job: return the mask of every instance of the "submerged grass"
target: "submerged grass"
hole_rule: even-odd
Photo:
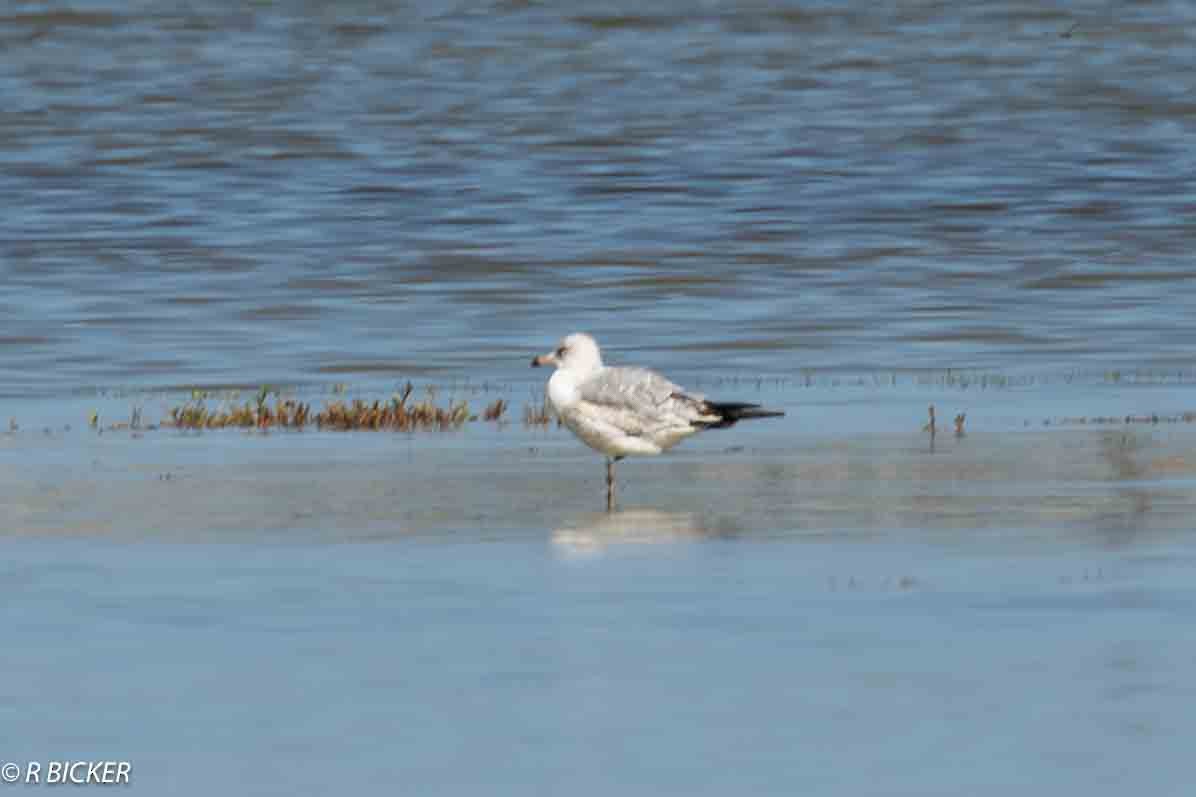
[[[343,431],[451,431],[478,420],[504,425],[512,406],[505,398],[494,399],[475,415],[467,400],[438,401],[438,388],[430,385],[422,389],[422,399],[413,399],[416,389],[409,381],[389,399],[344,399],[345,386],[333,386],[332,396],[320,410],[305,402],[285,397],[270,387],[261,387],[253,398],[242,401],[237,391],[220,394],[193,389],[190,399],[169,409],[159,425],[145,423],[142,406],[134,406],[127,421],[103,424],[97,410],[90,413],[87,425],[98,432],[126,430],[140,437],[140,432],[168,428],[184,430],[214,430],[230,428],[268,430],[300,430],[310,427]],[[1040,419],[1043,426],[1095,426],[1184,424],[1196,423],[1196,411],[1169,414],[1133,413],[1121,416],[1065,416]],[[544,394],[534,391],[522,407],[522,422],[525,427],[561,426]],[[965,412],[945,416],[943,425],[939,426],[935,406],[929,404],[921,431],[928,435],[932,451],[939,431],[953,430],[955,439],[967,437]],[[20,429],[15,418],[9,420],[7,432],[11,436]],[[1026,418],[1025,427],[1037,422]]]
[[[553,417],[548,405],[547,398],[542,396],[538,401],[534,400],[524,406],[523,421],[525,426],[529,426],[546,427],[550,425]]]
[[[501,421],[505,413],[508,406],[504,399],[497,399],[485,408],[482,416],[483,420],[490,421]]]
[[[409,389],[401,394],[396,394],[387,404],[380,401],[367,402],[359,399],[351,402],[336,401],[326,406],[315,418],[318,427],[345,430],[388,430],[399,431],[432,430],[444,431],[458,428],[472,418],[467,402],[451,402],[445,406],[437,406],[429,396],[419,403],[408,406],[407,399],[410,393]]]
[[[310,404],[292,399],[284,399],[263,387],[254,399],[239,403],[223,402],[215,408],[209,406],[206,394],[195,393],[191,400],[170,410],[162,426],[192,430],[233,428],[282,429],[302,429],[315,424],[318,429],[392,431],[450,431],[479,418],[471,412],[467,401],[449,401],[443,405],[436,402],[436,390],[429,388],[421,400],[412,401],[413,385],[409,382],[389,400],[337,399],[326,403],[322,409],[314,411]],[[501,421],[508,404],[499,398],[484,409],[482,418],[487,421]]]
[[[1053,419],[1044,419],[1043,425],[1075,426],[1080,425],[1148,425],[1171,424],[1181,423],[1185,424],[1196,423],[1196,410],[1179,413],[1161,415],[1156,413],[1144,414],[1130,414],[1123,416],[1072,416]]]

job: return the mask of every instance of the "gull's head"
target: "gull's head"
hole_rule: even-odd
[[[532,366],[537,367],[551,365],[559,369],[568,370],[580,376],[587,375],[603,367],[599,348],[596,342],[590,335],[583,333],[573,333],[562,339],[553,351],[536,357],[532,360]]]

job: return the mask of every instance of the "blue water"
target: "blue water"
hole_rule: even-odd
[[[70,542],[25,542],[7,547],[3,723],[13,729],[0,759],[130,759],[136,793],[203,794],[218,789],[251,794],[438,793],[715,794],[1006,793],[1183,793],[1191,715],[1191,552],[1102,552],[980,556],[933,547],[716,541],[632,548],[579,558],[534,543],[320,546],[133,546]]]

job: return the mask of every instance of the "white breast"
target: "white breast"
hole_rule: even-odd
[[[568,371],[564,369],[557,369],[549,380],[547,386],[547,398],[559,416],[562,415],[571,407],[576,404],[579,399],[574,376]]]

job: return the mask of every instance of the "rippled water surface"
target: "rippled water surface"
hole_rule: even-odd
[[[111,387],[362,381],[463,372],[501,378],[561,332],[587,327],[613,346],[679,369],[791,373],[803,368],[869,369],[966,367],[1043,372],[1113,368],[1192,369],[1196,327],[1191,325],[1196,163],[1196,15],[1184,4],[1145,2],[1118,9],[1072,3],[902,4],[696,3],[503,3],[450,6],[431,2],[250,3],[203,0],[184,4],[90,2],[9,4],[0,15],[0,89],[5,106],[0,135],[0,281],[0,389],[12,396]]]

